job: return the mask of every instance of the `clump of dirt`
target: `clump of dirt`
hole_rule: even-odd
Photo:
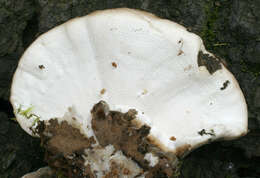
[[[120,168],[121,170],[120,165],[116,164],[118,163],[112,162],[111,166],[110,167],[110,172],[109,172],[103,177],[106,178],[119,178],[120,172]],[[125,175],[127,175],[128,171],[127,173],[127,169],[125,172]]]
[[[150,131],[150,127],[146,125],[139,127],[133,122],[136,117],[137,112],[134,110],[130,110],[126,113],[123,113],[115,111],[109,111],[108,106],[105,102],[101,101],[94,106],[91,112],[92,114],[92,127],[98,141],[100,145],[104,147],[110,144],[114,146],[116,150],[121,150],[126,156],[131,158],[139,164],[147,173],[145,177],[148,178],[165,178],[172,177],[175,172],[175,165],[172,164],[175,156],[169,153],[165,153],[153,144],[150,141],[147,137]],[[151,153],[158,158],[157,164],[151,167],[149,161],[145,157],[146,153]]]
[[[73,127],[69,125],[67,121],[63,121],[59,124],[57,119],[51,119],[47,125],[43,122],[39,122],[39,123],[36,129],[37,133],[40,135],[41,141],[41,145],[46,149],[45,156],[45,160],[52,169],[53,169],[57,176],[61,177],[72,178],[83,178],[85,177],[94,178],[94,174],[90,171],[90,165],[86,166],[84,164],[84,159],[82,156],[86,148],[92,149],[91,145],[95,143],[95,141],[93,137],[88,138],[84,136],[84,135],[80,133],[79,129]]]
[[[38,125],[35,131],[41,137],[41,144],[45,149],[45,160],[58,177],[75,178],[93,178],[100,177],[100,175],[97,171],[102,172],[103,176],[102,178],[119,178],[123,175],[130,178],[145,175],[145,178],[168,178],[173,176],[175,172],[176,166],[174,162],[176,159],[175,155],[164,152],[149,140],[148,137],[150,131],[150,127],[146,125],[139,125],[135,122],[137,111],[132,109],[125,113],[109,110],[109,107],[103,100],[95,105],[91,111],[92,117],[92,128],[96,137],[87,137],[81,133],[79,129],[72,126],[65,120],[58,122],[58,119],[52,119],[47,122],[38,122]],[[101,156],[101,152],[104,152],[110,161],[108,170],[100,170],[92,167],[93,158],[96,164],[106,157]],[[124,162],[125,161],[122,156],[126,156],[126,159],[133,161],[136,166],[140,166],[140,172],[134,175],[133,170],[129,164]],[[114,150],[113,154],[110,155],[105,149],[112,146]],[[115,154],[117,151],[117,154],[122,153],[121,157]],[[97,146],[96,142],[100,143]],[[125,163],[129,166],[124,166]]]
[[[209,55],[210,54],[204,54],[201,50],[198,55],[198,66],[205,66],[211,75],[217,71],[218,70],[222,68],[221,63],[218,59],[214,57]]]

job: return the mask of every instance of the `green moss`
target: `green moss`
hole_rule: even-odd
[[[179,178],[181,175],[181,170],[183,163],[183,161],[179,161],[177,165],[176,166],[175,172],[173,177],[175,178]]]
[[[17,122],[17,119],[15,117],[11,117],[13,118],[10,118],[10,120]]]
[[[200,35],[203,39],[205,41],[205,45],[207,49],[211,50],[218,46],[220,46],[218,42],[217,44],[216,33],[216,28],[215,23],[219,16],[219,8],[218,6],[214,6],[215,2],[215,0],[211,1],[209,1],[205,2],[204,10],[207,17],[206,17],[207,19],[200,34]],[[226,44],[221,43],[221,46],[226,45]]]
[[[27,109],[23,110],[21,104],[17,110],[15,110],[15,114],[18,114],[26,118],[27,119],[33,119],[32,126],[32,127],[36,125],[35,124],[40,120],[40,117],[37,115],[33,113],[32,114],[33,106],[28,107]]]
[[[24,110],[21,110],[21,106],[19,109],[20,112],[18,113],[20,114],[26,117],[26,118],[30,118],[30,114],[33,108],[32,106]]]
[[[226,46],[230,45],[227,43],[216,43],[212,45],[215,47]]]
[[[245,73],[248,73],[255,76],[255,77],[259,77],[260,75],[260,64],[252,63],[248,63],[244,60],[241,60],[240,63],[241,67],[241,71]]]
[[[59,178],[66,178],[61,170],[60,170],[56,172],[56,177]]]
[[[74,1],[72,0],[47,0],[50,2],[54,2],[58,4],[59,3],[69,3]]]

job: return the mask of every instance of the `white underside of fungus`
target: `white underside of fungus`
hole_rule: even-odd
[[[36,119],[45,120],[52,118],[60,118],[72,108],[75,112],[77,124],[81,131],[88,136],[94,135],[91,126],[91,115],[90,111],[94,104],[102,100],[106,101],[110,106],[110,110],[125,111],[131,108],[138,110],[137,120],[151,127],[150,136],[163,150],[172,152],[177,154],[182,149],[190,150],[207,142],[221,138],[232,139],[247,133],[247,106],[239,85],[233,76],[213,55],[206,51],[200,37],[187,31],[184,27],[168,20],[161,19],[149,13],[127,9],[116,9],[95,12],[89,15],[71,20],[59,26],[40,36],[26,51],[20,61],[14,76],[11,91],[11,102],[15,111],[18,122],[25,131],[32,135],[30,128]],[[218,70],[211,71],[204,65],[199,65],[198,60],[199,55],[206,56],[219,65]],[[28,116],[29,111],[32,115]]]
[[[38,178],[45,177],[47,178],[52,176],[49,176],[53,173],[51,173],[51,169],[48,167],[45,167],[41,168],[36,171],[32,173],[29,173],[23,176],[22,178]]]

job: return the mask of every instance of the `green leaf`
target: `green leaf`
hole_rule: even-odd
[[[32,111],[33,107],[32,105],[30,108],[29,106],[29,108],[25,110],[21,110],[20,113],[22,115],[26,117],[27,119],[30,115],[28,114]]]

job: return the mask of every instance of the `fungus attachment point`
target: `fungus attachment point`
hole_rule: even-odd
[[[94,164],[96,155],[106,155],[108,160],[131,165],[130,174],[137,175],[141,170],[146,171],[148,166],[144,162],[143,152],[152,144],[155,150],[160,150],[164,153],[179,155],[185,155],[191,150],[216,139],[234,139],[247,133],[247,108],[245,100],[240,88],[235,78],[215,56],[206,50],[200,37],[187,31],[184,27],[171,21],[159,18],[149,13],[141,11],[122,8],[95,12],[89,15],[71,20],[38,37],[25,52],[21,58],[13,79],[10,100],[16,112],[21,105],[25,108],[33,107],[29,114],[38,118],[37,120],[27,118],[19,112],[15,113],[18,122],[25,131],[32,135],[38,121],[48,122],[51,118],[58,118],[58,124],[62,117],[70,125],[79,129],[80,133],[88,138],[92,137],[97,138],[101,148],[97,148],[93,153],[88,147],[84,152],[89,154],[84,160]],[[139,143],[139,139],[147,137],[147,142],[138,148],[139,156],[120,147],[115,139],[113,143],[103,139],[114,133],[113,137],[132,141],[123,135],[136,137],[135,143]],[[93,121],[90,111],[96,103],[104,107]],[[171,157],[160,161],[153,168],[158,171]],[[130,159],[129,156],[135,156],[142,168]],[[42,71],[48,64],[52,64],[43,72],[34,69],[36,65]],[[85,170],[105,171],[91,166]],[[123,114],[130,109],[140,112]],[[146,176],[156,175],[156,171],[147,173]],[[110,122],[116,122],[118,126],[112,128]],[[148,153],[147,160],[156,160]],[[101,95],[109,105],[104,102],[100,102]],[[116,63],[109,61],[116,58]],[[129,171],[120,170],[122,174]],[[111,72],[111,64],[115,71]],[[104,132],[108,128],[112,132]],[[98,124],[103,121],[106,125]],[[127,128],[131,125],[135,128]],[[151,153],[157,152],[151,149]],[[94,176],[102,177],[102,174]],[[73,108],[68,112],[69,107]],[[113,168],[117,167],[117,163]]]

